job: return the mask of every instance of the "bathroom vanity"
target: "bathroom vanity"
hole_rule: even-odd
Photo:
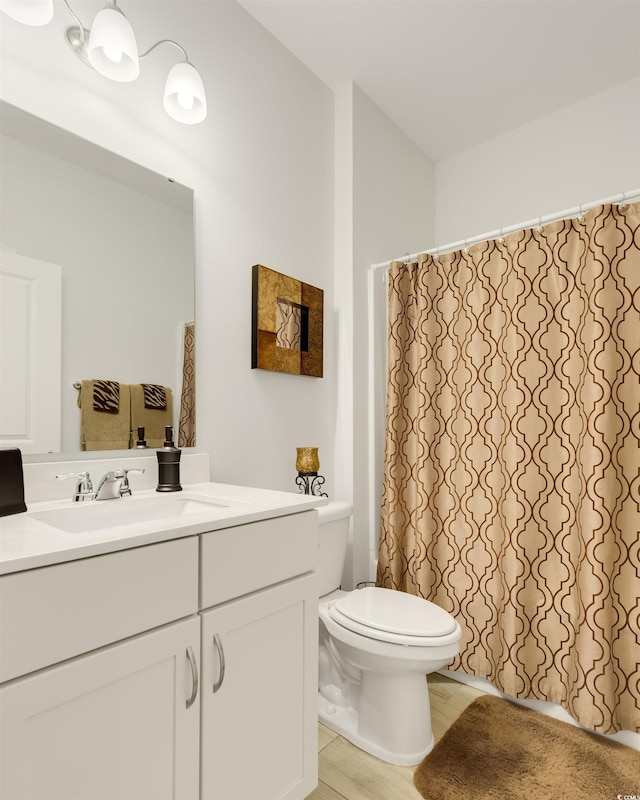
[[[0,797],[10,800],[161,800],[165,798],[219,800],[303,800],[317,784],[317,589],[314,571],[317,557],[317,506],[325,502],[320,498],[202,483],[168,500],[148,490],[128,498],[90,504],[55,501],[31,504],[27,513],[0,519]],[[146,519],[162,501],[173,518]]]

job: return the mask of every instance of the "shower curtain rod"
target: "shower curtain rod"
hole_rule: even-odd
[[[371,265],[369,270],[387,269],[393,261],[411,262],[416,260],[420,254],[439,255],[459,249],[479,242],[491,240],[516,231],[531,228],[555,221],[578,216],[588,210],[597,206],[613,203],[623,204],[636,197],[640,197],[640,189],[636,189],[629,192],[623,192],[609,198],[581,205],[577,207],[553,214],[540,217],[521,223],[452,243],[445,246],[420,251],[414,254]]]

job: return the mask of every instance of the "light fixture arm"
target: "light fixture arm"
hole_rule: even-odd
[[[84,33],[85,29],[81,21],[77,15],[73,10],[69,4],[68,0],[62,0],[63,4],[74,19],[77,22],[79,29],[82,33],[82,37],[84,40]]]
[[[174,46],[180,50],[184,56],[185,61],[189,62],[188,56],[186,51],[183,47],[173,40],[167,39],[163,39],[155,43],[150,47],[143,53],[139,54],[139,59],[144,58],[150,54],[154,49],[163,44],[169,44]],[[65,2],[67,0],[62,0]]]
[[[64,6],[78,25],[67,28],[65,32],[65,38],[70,48],[83,63],[92,68],[88,58],[87,45],[90,31],[85,28],[77,14],[73,10],[67,0],[62,0]]]

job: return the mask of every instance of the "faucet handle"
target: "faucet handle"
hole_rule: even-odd
[[[113,470],[107,473],[109,478],[118,480],[121,479],[126,478],[127,474],[131,472],[144,473],[145,469],[143,468],[133,468],[129,469],[122,467]]]
[[[75,490],[72,499],[76,501],[92,500],[94,497],[92,482],[89,473],[86,471],[74,472],[76,473],[59,474],[55,476],[57,480],[65,480],[71,478],[76,478],[77,480]]]
[[[120,496],[131,496],[131,491],[128,480],[128,474],[133,472],[141,474],[145,472],[145,468],[132,468],[130,469],[122,468],[117,473],[122,473],[117,476],[122,478],[120,489]]]

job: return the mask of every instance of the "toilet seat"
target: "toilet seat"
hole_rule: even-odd
[[[414,646],[431,646],[444,643],[442,638],[457,634],[458,626],[455,620],[443,609],[424,599],[398,591],[374,587],[367,587],[349,593],[328,604],[329,616],[340,626],[355,633],[386,642]]]

